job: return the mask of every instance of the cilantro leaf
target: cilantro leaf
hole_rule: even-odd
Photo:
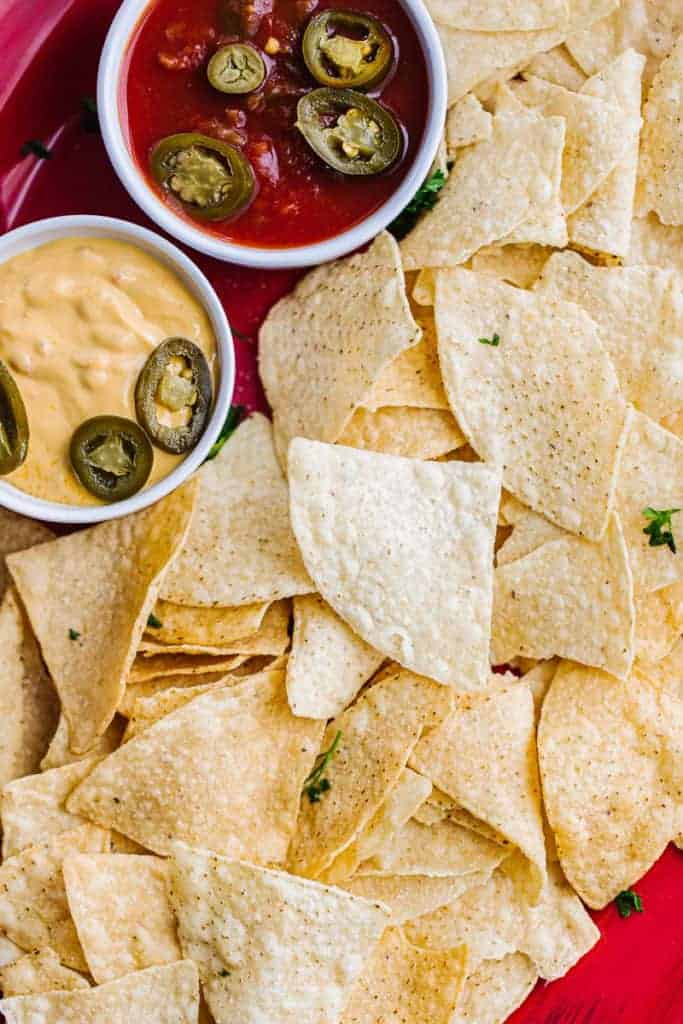
[[[497,347],[500,342],[500,337],[498,333],[494,333],[491,339],[483,337],[478,339],[479,343],[486,345]]]
[[[81,98],[81,122],[84,131],[90,134],[94,134],[98,133],[100,129],[97,105],[96,99],[91,96],[85,96]]]
[[[616,908],[621,918],[629,918],[633,912],[642,913],[644,909],[641,897],[634,890],[626,890],[619,893],[615,900]]]
[[[412,230],[421,214],[434,208],[447,179],[443,171],[437,169],[423,184],[410,202],[387,228],[399,242],[403,238]]]
[[[71,627],[68,632],[69,638],[73,641],[77,641],[81,637],[81,633]]]
[[[680,509],[659,510],[649,507],[643,510],[643,514],[648,521],[648,525],[642,531],[649,536],[649,547],[668,546],[671,552],[676,554],[677,550],[672,530],[672,516],[682,510]]]
[[[163,623],[152,613],[148,617],[147,624],[147,628],[160,629],[163,627]]]
[[[240,405],[236,406],[232,405],[220,433],[216,441],[211,448],[205,462],[212,460],[218,455],[227,441],[237,428],[245,417],[247,413],[246,407]]]
[[[303,790],[312,804],[320,801],[322,795],[331,789],[331,782],[323,776],[336,752],[342,737],[342,731],[338,730],[332,743],[328,750],[321,753],[316,759],[313,769],[305,781]]]
[[[21,146],[21,156],[27,156],[32,155],[45,160],[51,159],[53,155],[49,148],[39,139],[29,139]]]

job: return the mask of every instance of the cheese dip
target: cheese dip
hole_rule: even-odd
[[[216,371],[216,344],[208,314],[172,270],[132,243],[108,239],[76,237],[58,240],[17,255],[0,266],[0,358],[8,367],[24,401],[31,437],[26,462],[6,477],[8,482],[36,497],[55,502],[82,505],[101,503],[80,482],[70,463],[70,442],[78,426],[95,416],[117,416],[136,421],[135,391],[138,378],[152,352],[167,338],[179,337],[195,343],[205,355],[213,378]],[[155,446],[148,486],[169,474],[183,457]]]

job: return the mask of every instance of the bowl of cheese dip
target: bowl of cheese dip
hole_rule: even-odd
[[[201,271],[177,247],[149,230],[121,220],[92,216],[67,216],[34,223],[0,237],[0,400],[0,429],[0,465],[17,438],[6,391],[19,396],[21,436],[24,440],[21,464],[14,468],[10,457],[0,481],[0,505],[39,519],[72,524],[93,523],[128,514],[152,504],[184,482],[206,459],[228,415],[234,387],[234,349],[228,320],[215,292]]]

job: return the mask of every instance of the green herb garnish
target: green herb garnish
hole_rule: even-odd
[[[437,170],[425,181],[413,198],[404,209],[387,228],[397,240],[401,240],[412,230],[421,214],[433,209],[436,204],[440,192],[443,188],[447,179],[443,171]]]
[[[74,629],[70,627],[68,634],[71,641],[77,641],[81,637],[81,633]]]
[[[230,976],[231,972],[224,968],[218,972],[220,977],[224,978]]]
[[[317,756],[313,769],[305,781],[303,790],[312,804],[319,802],[322,795],[331,789],[331,784],[328,779],[323,777],[324,773],[335,754],[339,745],[342,735],[342,731],[338,731],[329,749]]]
[[[236,406],[232,405],[219,435],[216,441],[211,448],[205,461],[209,461],[215,458],[220,452],[227,441],[237,428],[245,417],[246,413],[246,408],[240,405]]]
[[[100,129],[96,99],[91,96],[81,97],[82,118],[81,118],[83,130],[90,134],[94,134],[98,133]]]
[[[626,890],[619,893],[615,900],[616,907],[621,918],[629,918],[633,912],[642,913],[644,908],[641,897],[634,890]]]
[[[677,550],[672,530],[671,517],[682,510],[678,508],[666,510],[659,510],[649,507],[643,510],[643,514],[648,521],[648,525],[642,531],[649,536],[649,547],[668,546],[671,552],[675,554]]]
[[[483,337],[478,339],[479,343],[486,345],[497,347],[500,342],[500,337],[498,333],[494,333],[491,339]]]
[[[52,158],[52,153],[48,147],[39,139],[29,139],[21,146],[21,155],[26,156],[33,155],[41,159],[47,160]]]
[[[148,616],[147,624],[148,628],[159,629],[163,628],[163,623],[153,613]]]

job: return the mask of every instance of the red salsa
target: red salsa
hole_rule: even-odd
[[[367,218],[387,200],[403,180],[419,148],[426,121],[429,93],[424,57],[413,26],[397,0],[175,0],[157,0],[151,3],[131,39],[120,100],[130,148],[149,184],[179,214],[197,226],[228,241],[255,246],[292,247],[329,239]]]

